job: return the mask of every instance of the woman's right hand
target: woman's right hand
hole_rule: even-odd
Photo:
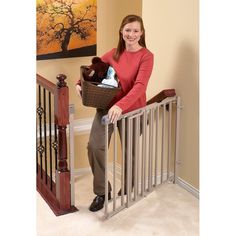
[[[81,86],[78,84],[76,84],[76,91],[78,96],[82,99],[82,93],[81,95],[82,90]]]

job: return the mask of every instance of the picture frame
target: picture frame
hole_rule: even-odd
[[[97,0],[37,0],[36,4],[37,28],[37,60],[64,58],[75,57],[92,56],[96,55],[96,42],[97,20]]]

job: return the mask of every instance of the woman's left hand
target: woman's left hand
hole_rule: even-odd
[[[118,106],[117,105],[113,105],[109,110],[108,112],[108,116],[109,120],[111,123],[115,123],[122,113],[122,109]]]

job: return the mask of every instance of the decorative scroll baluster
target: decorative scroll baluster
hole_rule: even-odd
[[[43,92],[43,97],[44,113],[44,146],[45,150],[44,155],[44,159],[45,175],[45,182],[47,185],[47,135],[46,120],[47,115],[46,112],[46,91],[44,87]]]
[[[52,191],[52,130],[51,121],[52,123],[51,118],[52,114],[51,113],[51,94],[49,91],[48,95],[48,99],[49,113],[49,153],[50,163],[49,170],[50,176],[49,174],[50,178],[50,188]]]
[[[39,92],[39,98],[38,96],[39,104],[39,105],[37,109],[37,113],[39,117],[39,147],[38,145],[37,150],[40,154],[40,172],[41,178],[43,177],[42,162],[43,154],[44,150],[44,146],[42,144],[42,119],[43,109],[41,105],[41,87],[39,84],[38,90],[39,88],[38,94]]]
[[[58,125],[54,124],[54,141],[52,145],[54,149],[55,157],[55,168],[57,171],[57,158],[58,148],[57,133],[57,126]]]
[[[38,119],[36,115],[36,174],[38,174],[38,147],[37,149],[38,145]]]

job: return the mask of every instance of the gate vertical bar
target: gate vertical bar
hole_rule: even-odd
[[[132,153],[131,148],[131,122],[129,118],[128,117],[127,132],[127,155],[126,159],[127,157],[126,163],[127,161],[127,178],[126,182],[127,192],[127,207],[131,206],[130,205],[131,194],[130,185],[130,181],[132,177],[131,174],[130,170],[131,166],[131,160],[130,156],[131,157],[130,153]]]
[[[114,147],[113,152],[114,150],[113,157],[113,211],[115,211],[116,207],[116,169],[117,153],[117,123],[116,121],[113,125],[114,131]]]
[[[130,200],[133,200],[132,196],[134,180],[134,137],[133,122],[133,118],[131,118],[130,121],[130,157],[129,155],[130,163],[130,180],[129,184],[130,188]]]
[[[176,183],[177,179],[177,173],[178,175],[177,171],[178,171],[177,167],[179,159],[179,140],[180,124],[180,113],[181,105],[181,101],[180,97],[177,97],[176,110],[176,124],[175,141],[175,148],[174,165],[174,183]]]
[[[140,168],[140,148],[139,150],[140,142],[140,114],[137,118],[137,156],[136,154],[137,158],[136,157],[137,163],[136,161],[137,165],[137,194],[139,195],[139,187],[140,179],[139,181],[140,177],[140,170],[139,172]]]
[[[152,170],[153,154],[153,109],[151,109],[150,112],[150,117],[149,122],[150,120],[149,127],[149,138],[150,136],[149,141],[149,160],[148,177],[148,191],[151,191],[152,187]]]
[[[163,107],[162,122],[162,142],[161,157],[161,184],[163,181],[163,173],[164,157],[165,141],[165,114],[166,106],[164,103]]]
[[[139,139],[138,132],[138,121],[137,117],[135,118],[134,119],[134,145],[133,143],[134,147],[134,156],[131,158],[134,158],[134,181],[133,179],[134,183],[134,199],[136,202],[137,197],[138,187],[137,177],[138,175],[137,171],[138,172],[138,143],[138,137]]]
[[[168,152],[167,167],[167,180],[169,180],[169,170],[171,155],[171,132],[172,134],[171,130],[172,126],[171,127],[172,115],[172,102],[171,102],[168,104],[169,108],[169,116],[168,123],[169,121],[168,128]]]
[[[108,215],[108,125],[106,122],[105,127],[105,217],[109,216]]]
[[[122,157],[121,174],[121,204],[123,207],[124,203],[124,192],[125,190],[127,194],[127,190],[126,188],[124,191],[125,185],[127,189],[127,182],[124,186],[125,166],[126,161],[125,152],[125,146],[126,148],[125,141],[126,143],[125,136],[125,120],[123,117],[122,122],[122,128],[121,137],[122,153]],[[127,179],[127,176],[126,177]]]
[[[141,167],[142,172],[141,177],[142,175],[141,184],[141,195],[144,196],[144,193],[146,189],[145,187],[146,185],[145,181],[146,183],[146,147],[147,131],[147,116],[146,111],[144,111],[143,116],[142,131],[143,129],[142,146],[142,169]]]
[[[159,134],[159,106],[157,106],[156,111],[156,129],[155,133],[156,131],[155,142],[155,186],[157,186],[157,182],[158,170],[158,148],[159,138],[158,140]]]

